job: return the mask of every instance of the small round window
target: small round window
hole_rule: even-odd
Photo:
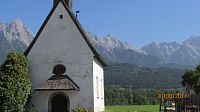
[[[64,65],[60,64],[58,65],[56,65],[53,69],[53,73],[57,75],[61,75],[65,73],[66,69],[66,67]]]

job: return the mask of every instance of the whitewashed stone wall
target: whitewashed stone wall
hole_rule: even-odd
[[[104,97],[104,73],[102,64],[99,63],[97,59],[94,58],[93,63],[93,74],[94,78],[93,76],[94,87],[93,92],[94,90],[94,108],[95,112],[101,112],[105,110],[104,101],[105,100]]]

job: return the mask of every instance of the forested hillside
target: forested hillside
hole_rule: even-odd
[[[117,63],[119,64],[112,64],[107,67],[105,71],[105,85],[109,86],[113,85],[123,87],[128,87],[130,86],[136,88],[176,88],[181,87],[181,77],[185,70],[180,69],[164,68],[153,68],[139,67],[135,65],[129,64]]]

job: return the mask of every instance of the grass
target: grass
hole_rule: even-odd
[[[133,105],[131,106],[106,106],[106,112],[159,112],[159,105]]]

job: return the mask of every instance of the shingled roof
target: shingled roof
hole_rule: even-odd
[[[53,76],[41,85],[39,85],[41,86],[35,89],[37,91],[55,90],[75,90],[79,91],[79,87],[78,86],[71,78],[66,75],[55,75]]]
[[[54,6],[51,10],[49,14],[46,18],[44,22],[38,32],[33,40],[29,46],[24,53],[25,56],[27,56],[33,47],[40,35],[43,30],[51,17],[56,8],[60,2],[62,3],[68,13],[75,24],[77,28],[90,48],[95,56],[96,59],[101,62],[101,63],[104,67],[107,66],[105,62],[101,56],[96,50],[94,46],[92,44],[83,28],[73,13],[67,6],[65,2],[62,0],[58,0],[60,1],[56,3],[58,4],[54,5]]]

